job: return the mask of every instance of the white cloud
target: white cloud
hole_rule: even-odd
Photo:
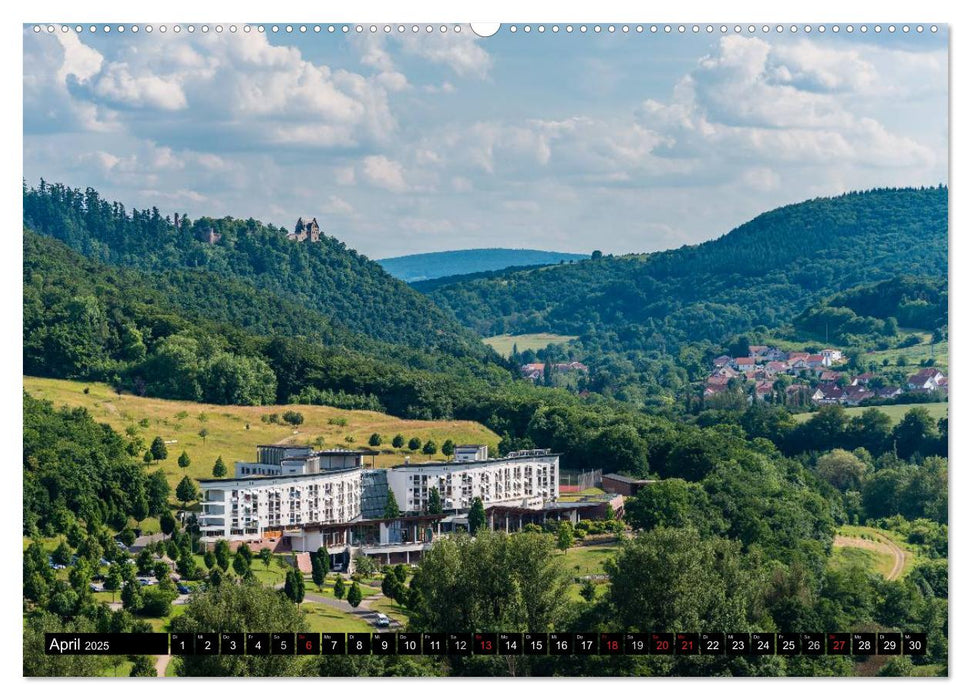
[[[433,63],[445,65],[459,76],[483,79],[487,76],[492,66],[492,57],[482,46],[480,41],[471,33],[437,32],[431,35],[401,35],[399,38],[405,51]]]
[[[403,192],[409,188],[405,180],[403,166],[398,162],[381,155],[366,156],[362,161],[362,174],[366,181],[375,186],[394,192]]]
[[[322,210],[325,214],[342,215],[348,215],[354,212],[353,206],[345,200],[332,194],[323,205]]]

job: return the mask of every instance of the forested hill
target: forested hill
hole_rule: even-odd
[[[436,303],[453,312],[460,321],[481,334],[548,332],[579,335],[586,350],[671,349],[684,341],[717,340],[758,325],[775,326],[787,322],[814,301],[848,288],[904,274],[947,276],[947,187],[873,190],[811,200],[769,211],[714,241],[649,255],[612,256],[537,269],[488,274],[426,290]]]
[[[325,317],[276,294],[204,271],[177,270],[162,276],[130,268],[113,267],[85,258],[62,243],[24,229],[23,320],[24,372],[30,375],[109,382],[118,389],[161,398],[247,405],[290,402],[325,403],[345,408],[371,408],[409,417],[448,417],[459,386],[493,387],[512,381],[494,354],[494,362],[379,341],[330,325]]]
[[[384,259],[377,261],[392,275],[407,282],[436,279],[443,277],[489,271],[515,267],[555,264],[589,258],[590,255],[528,249],[485,248],[481,249],[457,250],[417,254]]]
[[[485,351],[477,339],[419,293],[385,272],[383,268],[331,237],[322,235],[317,243],[289,241],[287,231],[252,219],[179,217],[179,226],[157,209],[128,211],[121,203],[109,203],[90,188],[83,191],[42,182],[38,188],[23,188],[24,226],[60,240],[87,257],[110,264],[167,274],[179,269],[204,270],[278,294],[327,317],[332,325],[385,341],[482,357]]]

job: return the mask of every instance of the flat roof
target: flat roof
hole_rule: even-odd
[[[657,480],[651,479],[638,479],[618,474],[613,473],[609,474],[604,474],[601,479],[611,479],[623,483],[640,485],[645,484],[653,483]]]
[[[344,474],[364,470],[360,467],[347,467],[306,474],[266,475],[247,475],[236,477],[198,479],[198,484],[227,484],[233,482],[254,481],[265,482],[270,481],[293,480],[328,476],[338,474]]]
[[[486,465],[519,460],[530,459],[537,457],[558,457],[563,454],[550,452],[549,453],[528,455],[518,455],[495,458],[491,458],[483,460],[470,460],[442,462],[443,461],[433,461],[417,463],[405,463],[391,466],[390,469],[404,469],[442,467],[453,467],[457,469],[462,469],[466,468],[470,465]]]
[[[362,455],[377,455],[381,452],[368,449],[359,449],[353,450],[349,449],[337,448],[322,450],[314,450],[311,445],[270,444],[257,444],[257,448],[297,449],[302,450],[308,450],[315,455],[351,455],[355,454]]]
[[[312,450],[312,445],[279,444],[257,444],[256,447],[259,448],[270,448],[293,449],[301,449]]]

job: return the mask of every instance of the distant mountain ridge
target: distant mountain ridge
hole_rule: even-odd
[[[446,277],[499,270],[511,267],[518,267],[556,264],[578,260],[588,259],[590,255],[530,249],[492,248],[455,250],[416,254],[376,260],[391,275],[409,283]]]
[[[788,322],[811,303],[846,289],[903,275],[946,276],[948,259],[948,188],[942,187],[881,189],[814,199],[769,211],[716,239],[701,244],[645,255],[609,256],[573,264],[477,275],[415,286],[469,327],[484,336],[544,332],[579,335],[586,351],[671,350],[686,342],[717,341],[757,326],[773,327]]]

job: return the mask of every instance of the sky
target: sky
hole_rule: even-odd
[[[324,231],[371,258],[479,247],[531,248],[584,253],[649,252],[709,240],[772,208],[806,199],[873,187],[936,185],[948,179],[948,32],[802,32],[690,32],[603,32],[523,31],[524,24],[481,39],[463,24],[460,31],[378,31],[322,32],[242,32],[165,32],[39,31],[24,27],[24,178],[97,189],[104,197],[138,208],[156,206],[164,213],[255,218],[292,229],[297,217],[315,216]]]

